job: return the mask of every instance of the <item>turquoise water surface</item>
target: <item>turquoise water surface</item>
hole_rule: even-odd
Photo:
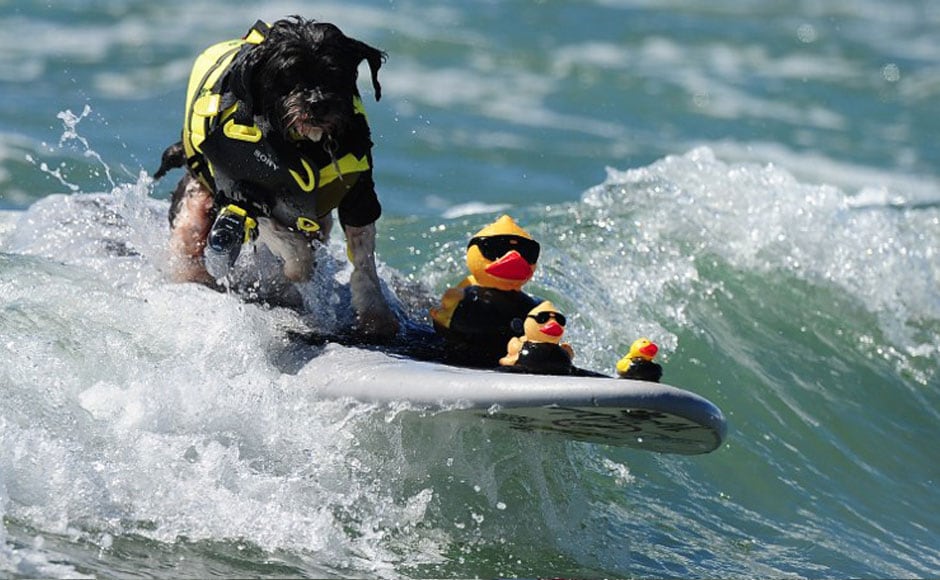
[[[724,577],[884,578],[940,576],[940,461],[940,255],[940,114],[940,6],[926,0],[730,1],[420,2],[0,1],[0,325],[0,577]],[[206,45],[243,34],[254,21],[292,14],[318,18],[388,52],[381,102],[361,83],[375,139],[376,178],[384,209],[378,240],[383,275],[416,319],[425,312],[407,288],[422,284],[435,296],[462,277],[466,238],[505,211],[543,243],[533,288],[569,314],[568,334],[581,366],[608,372],[633,339],[646,334],[660,345],[666,381],[698,393],[719,405],[730,423],[727,443],[708,456],[672,456],[429,421],[401,408],[317,399],[317,383],[343,376],[315,376],[284,332],[300,322],[294,313],[245,304],[230,296],[166,281],[166,212],[173,181],[151,183],[162,149],[179,137],[183,92],[192,59]],[[342,247],[337,242],[327,263],[342,281]]]

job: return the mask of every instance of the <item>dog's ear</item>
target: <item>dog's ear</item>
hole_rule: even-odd
[[[372,83],[376,101],[379,101],[381,97],[381,86],[378,79],[378,72],[387,57],[386,53],[367,44],[361,41],[353,39],[349,39],[351,43],[351,52],[354,56],[356,65],[365,60],[367,61],[370,69]]]
[[[249,46],[243,48],[233,61],[227,81],[227,85],[226,89],[232,93],[236,98],[246,103],[250,109],[253,104],[252,84],[253,80],[253,72],[257,64],[261,50],[259,46]]]

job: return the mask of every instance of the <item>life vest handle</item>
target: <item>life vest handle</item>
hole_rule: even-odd
[[[223,133],[227,138],[254,143],[261,141],[263,134],[260,128],[256,125],[245,125],[236,123],[234,119],[231,118],[223,124]]]

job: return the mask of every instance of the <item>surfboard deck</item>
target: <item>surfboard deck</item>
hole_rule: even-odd
[[[330,370],[317,387],[318,396],[330,398],[351,398],[359,401],[381,403],[408,402],[435,420],[480,421],[518,431],[548,433],[579,441],[633,448],[656,452],[691,455],[711,452],[722,445],[726,431],[726,422],[720,409],[708,400],[691,392],[665,384],[597,376],[565,376],[506,373],[495,370],[462,368],[359,347],[328,344],[314,361]]]

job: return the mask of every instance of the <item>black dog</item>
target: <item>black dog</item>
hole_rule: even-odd
[[[382,293],[374,261],[375,223],[381,212],[373,181],[370,131],[357,87],[358,65],[364,60],[369,64],[376,101],[382,96],[377,74],[385,59],[384,52],[344,35],[336,26],[294,16],[268,25],[258,22],[244,38],[220,43],[207,49],[196,61],[189,82],[181,141],[165,150],[156,180],[173,168],[187,166],[187,172],[173,194],[170,212],[172,259],[175,279],[213,284],[227,277],[244,242],[256,240],[280,259],[286,279],[297,283],[309,278],[313,265],[312,242],[328,239],[332,223],[331,211],[336,208],[347,239],[348,253],[354,267],[350,283],[353,303],[361,331],[378,336],[392,336],[399,326]]]

